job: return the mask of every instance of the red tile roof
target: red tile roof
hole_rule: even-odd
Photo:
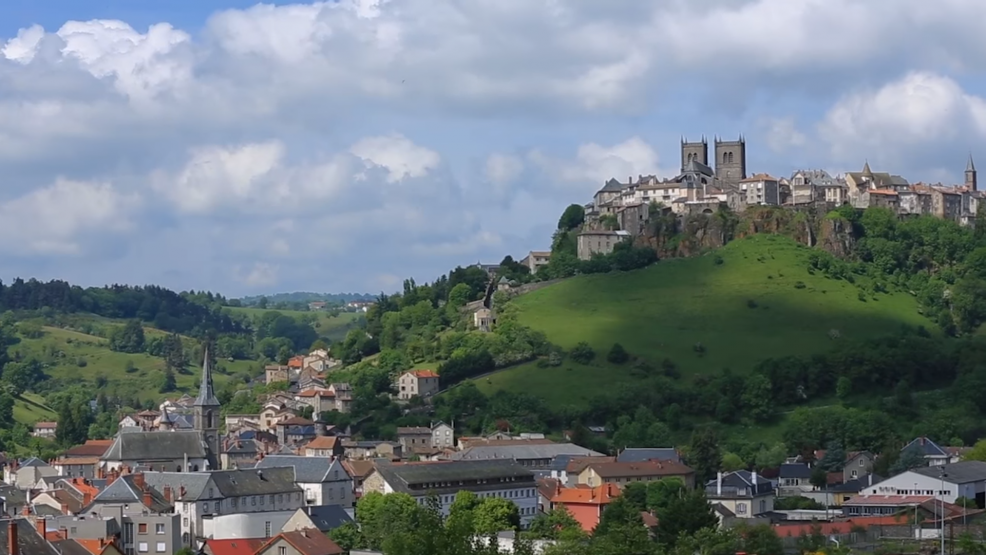
[[[282,539],[289,544],[302,555],[342,555],[345,551],[322,532],[315,528],[310,528],[291,532],[284,532],[272,538],[255,552],[263,554],[263,550],[273,545]]]
[[[288,361],[288,366],[292,368],[301,368],[303,365],[304,357],[300,356],[293,356]]]
[[[859,517],[844,521],[825,523],[817,523],[822,534],[827,535],[850,533],[852,527],[887,526],[907,524],[907,516],[899,516]],[[782,538],[787,537],[798,537],[802,535],[812,535],[814,524],[808,523],[781,523],[774,525],[775,532]]]
[[[620,490],[618,486],[614,484],[604,484],[604,485],[591,488],[563,488],[557,491],[551,499],[551,503],[568,504],[581,504],[604,505],[608,504],[614,499],[620,495]]]
[[[207,539],[205,543],[212,555],[243,555],[255,553],[267,540],[259,539]]]
[[[280,421],[275,424],[278,426],[310,426],[314,424],[314,422],[308,419],[303,418],[298,416],[293,416],[286,419]]]
[[[52,429],[57,428],[57,422],[52,422],[47,421],[43,422],[38,422],[34,424],[34,429]]]
[[[338,438],[334,436],[318,436],[303,447],[306,449],[334,449],[338,442]]]
[[[440,376],[432,370],[428,369],[422,370],[415,370],[411,372],[415,377],[420,378],[437,378]]]

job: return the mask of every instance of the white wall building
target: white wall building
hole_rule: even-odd
[[[228,539],[269,538],[277,535],[297,511],[271,511],[252,513],[243,513],[213,516],[203,519],[203,537],[215,539]]]
[[[918,468],[892,477],[863,489],[860,495],[927,496],[933,496],[953,504],[959,496],[974,500],[986,494],[986,462],[976,461],[963,461],[958,463]]]

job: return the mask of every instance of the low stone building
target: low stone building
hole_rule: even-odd
[[[612,231],[608,230],[597,230],[593,231],[584,231],[577,236],[577,252],[580,260],[590,260],[594,254],[607,254],[612,253],[616,245],[630,238],[630,232],[623,230]]]

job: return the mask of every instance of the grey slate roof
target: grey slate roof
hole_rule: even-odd
[[[617,455],[616,462],[642,462],[650,460],[668,460],[678,463],[682,462],[680,456],[676,449],[672,448],[627,448]]]
[[[224,497],[231,497],[251,495],[261,495],[300,492],[301,488],[294,483],[294,469],[289,468],[276,468],[240,470],[229,470],[210,472],[210,479]]]
[[[486,484],[469,486],[470,490],[497,489],[504,489],[503,479],[519,485],[524,483],[535,484],[534,474],[515,461],[509,460],[482,460],[480,461],[462,461],[418,464],[392,464],[381,461],[376,463],[376,470],[381,476],[395,491],[415,495],[433,491],[437,493],[456,492],[462,489],[462,482],[488,481]]]
[[[621,192],[624,185],[614,178],[609,179],[600,190],[600,192]]]
[[[339,472],[338,480],[348,480],[349,476],[340,463],[328,458],[285,455],[271,455],[260,460],[253,468],[259,469],[280,468],[293,468],[295,482],[302,483],[318,483],[336,481],[329,474],[333,467]]]
[[[50,465],[46,462],[36,457],[31,457],[26,459],[19,463],[19,467],[49,467]]]
[[[455,460],[468,461],[498,459],[530,460],[541,459],[553,459],[561,455],[571,455],[584,457],[589,456],[602,456],[602,454],[571,443],[549,443],[547,444],[531,444],[488,446],[479,445],[451,454],[450,459]]]
[[[783,479],[810,479],[812,470],[807,464],[801,463],[794,463],[792,464],[781,464],[779,471],[779,477]]]
[[[163,492],[165,485],[170,486],[173,491],[173,499],[184,501],[189,500],[196,500],[200,498],[208,483],[210,474],[206,472],[144,472],[144,481],[159,492]],[[185,496],[178,499],[181,487],[185,487]]]
[[[196,398],[193,406],[200,407],[220,407],[220,404],[214,393],[212,374],[209,364],[209,360],[208,347],[205,348],[201,379],[199,392]]]
[[[978,461],[963,461],[957,463],[918,468],[912,471],[921,475],[935,478],[939,478],[943,469],[945,473],[945,481],[956,484],[962,484],[986,481],[986,462]]]
[[[316,505],[303,507],[304,512],[308,515],[319,530],[324,533],[339,527],[349,522],[353,522],[352,518],[341,505]]]
[[[947,452],[936,443],[930,439],[925,437],[920,437],[914,439],[904,447],[901,451],[902,452],[912,449],[917,449],[920,454],[926,457],[930,456],[935,457],[944,457],[948,456]]]
[[[93,499],[92,504],[138,503],[143,504],[143,491],[134,483],[134,474],[121,476],[103,490]],[[162,493],[144,479],[152,499],[148,509],[155,513],[167,512],[174,506],[165,500]]]
[[[73,539],[68,539],[52,542],[52,543],[61,554],[62,555],[93,555],[87,549]]]
[[[57,551],[39,534],[31,522],[22,518],[15,518],[14,521],[17,528],[17,541],[19,552],[23,555],[59,555]],[[0,552],[6,555],[9,543],[9,527],[10,519],[5,519],[0,522]]]
[[[194,431],[166,431],[164,432],[136,432],[119,434],[101,459],[105,461],[131,461],[180,460],[187,454],[189,458],[206,458],[206,450],[198,433]]]

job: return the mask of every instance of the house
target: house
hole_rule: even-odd
[[[780,466],[778,477],[778,496],[796,496],[818,489],[811,482],[812,469],[806,463],[785,463]]]
[[[278,382],[290,382],[291,370],[287,365],[269,365],[265,367],[265,382],[267,385]]]
[[[430,450],[432,447],[432,430],[428,427],[397,427],[397,433],[398,443],[401,443],[402,452],[409,454],[413,453],[415,449],[426,449]]]
[[[343,465],[349,475],[353,478],[355,497],[357,500],[362,496],[363,490],[363,485],[365,481],[371,474],[375,472],[375,466],[373,462],[368,460],[347,460],[343,460]]]
[[[111,445],[100,458],[100,465],[107,470],[120,469],[124,467],[135,468],[139,467],[163,471],[196,471],[210,467],[208,454],[199,431],[160,431],[121,433],[116,437]]]
[[[586,488],[558,488],[550,500],[550,509],[554,510],[560,507],[564,507],[580,525],[584,531],[591,533],[597,525],[604,509],[614,499],[620,495],[620,489],[616,484],[607,483],[603,485]]]
[[[257,550],[254,555],[341,555],[346,552],[323,533],[316,529],[304,529],[299,531],[283,532],[272,538]]]
[[[874,454],[868,451],[862,451],[858,452],[848,452],[846,462],[843,468],[843,481],[848,482],[871,475],[876,458]]]
[[[258,461],[254,468],[258,470],[264,469],[290,467],[294,473],[294,482],[304,490],[305,505],[338,505],[349,508],[355,504],[353,479],[344,468],[340,459],[332,458],[277,455],[270,455]]]
[[[287,366],[292,370],[297,372],[301,370],[304,366],[304,356],[296,355],[289,358],[287,362]]]
[[[737,518],[753,518],[773,511],[775,487],[773,483],[769,480],[759,477],[756,472],[742,470],[725,474],[719,472],[716,479],[709,481],[706,485],[706,496],[710,503],[722,507]]]
[[[431,428],[431,446],[436,449],[455,449],[455,441],[454,426],[440,421],[432,423]]]
[[[496,320],[492,310],[481,305],[473,314],[473,326],[478,330],[484,332],[490,332],[495,324]]]
[[[904,472],[867,487],[861,491],[861,495],[868,496],[935,496],[949,503],[955,503],[959,496],[974,500],[981,505],[986,497],[986,462],[978,461],[964,461],[951,464],[938,464],[928,467],[923,467]]]
[[[316,437],[315,428],[315,423],[311,420],[297,416],[293,416],[279,421],[275,424],[275,433],[278,438],[278,442],[283,445],[296,442],[302,440],[313,439]]]
[[[46,438],[53,438],[56,436],[57,428],[57,422],[43,421],[34,424],[31,435],[35,437]]]
[[[537,515],[537,487],[533,473],[516,462],[509,460],[475,460],[408,463],[393,463],[379,461],[375,464],[376,471],[366,478],[363,484],[364,492],[377,491],[384,494],[397,492],[409,494],[420,504],[426,503],[430,495],[435,495],[443,515],[447,515],[458,491],[471,491],[480,498],[495,497],[506,499],[517,505],[523,528]]]
[[[270,512],[292,512],[304,505],[302,489],[294,483],[294,469],[286,467],[280,468],[225,470],[206,472],[149,472],[144,474],[144,480],[154,489],[172,497],[175,513],[181,515],[181,531],[182,545],[190,546],[193,542],[207,538],[205,520],[214,522],[220,517],[232,515],[246,515]]]
[[[118,429],[131,428],[139,428],[139,424],[136,418],[132,415],[125,415],[118,423]]]
[[[15,518],[0,521],[0,554],[5,555],[61,555],[46,539],[43,532],[39,532],[32,522],[24,518]]]
[[[6,466],[4,479],[5,483],[15,486],[19,489],[25,490],[34,488],[41,478],[57,476],[59,472],[47,463],[35,457],[31,457],[22,461],[15,460],[11,462]]]
[[[777,206],[781,204],[780,197],[780,189],[778,179],[764,173],[760,173],[739,181],[739,186],[741,193],[744,197],[747,205],[766,205]]]
[[[616,461],[621,463],[640,462],[652,460],[665,461],[670,461],[676,463],[681,463],[680,453],[674,448],[626,448],[617,455]]]
[[[529,270],[531,274],[536,274],[539,269],[549,263],[551,255],[551,251],[530,251],[527,256],[520,261],[520,264],[526,266]]]
[[[402,373],[398,380],[398,399],[407,400],[415,396],[428,397],[438,392],[440,388],[438,374],[431,370],[414,370]]]
[[[345,524],[354,522],[353,518],[342,505],[328,505],[314,505],[301,508],[288,520],[282,528],[282,532],[294,531],[309,528],[315,528],[325,534]]]
[[[939,445],[927,437],[918,437],[908,443],[905,447],[901,449],[901,453],[911,450],[916,450],[927,462],[928,466],[935,466],[959,462],[958,458],[953,456],[947,449]]]
[[[398,460],[402,458],[403,451],[400,444],[396,442],[377,440],[366,440],[362,441],[344,440],[343,446],[349,459],[372,459],[383,458],[391,460]]]
[[[630,238],[629,232],[622,230],[613,231],[609,230],[592,230],[579,233],[577,237],[577,251],[579,260],[587,260],[591,259],[593,255],[600,254],[604,255],[613,252],[615,246]]]
[[[74,477],[79,477],[91,479],[96,479],[100,466],[100,459],[97,455],[90,457],[85,457],[61,458],[53,461],[52,465],[59,476]]]
[[[50,543],[63,555],[124,555],[124,553],[115,540],[111,538],[85,539],[76,538],[60,540],[54,539],[49,539]]]
[[[495,441],[477,442],[466,448],[451,455],[451,460],[472,461],[496,459],[513,459],[525,467],[538,468],[549,468],[556,457],[563,455],[583,457],[601,456],[602,454],[571,443],[556,443],[545,440],[493,440]]]
[[[251,465],[257,460],[258,456],[266,453],[265,447],[261,442],[254,439],[237,439],[227,441],[220,455],[222,469],[234,469]]]
[[[344,453],[343,444],[339,437],[326,435],[317,435],[314,439],[307,443],[302,449],[302,455],[308,457],[341,457]]]
[[[54,510],[59,514],[68,515],[77,514],[92,501],[93,496],[87,494],[81,498],[72,495],[68,490],[62,489],[50,489],[52,490],[42,492],[36,495],[30,500],[37,513],[40,506],[46,506]]]
[[[902,512],[914,512],[917,507],[928,501],[934,501],[936,497],[929,495],[864,495],[853,496],[842,504],[843,514],[848,517],[873,516],[885,516],[896,515]]]
[[[646,482],[655,481],[665,478],[679,478],[684,482],[687,488],[691,489],[695,487],[695,474],[694,470],[682,464],[669,461],[619,462],[590,462],[578,476],[577,483],[591,487],[601,486],[606,484],[623,485],[633,482]]]
[[[308,307],[309,311],[316,311],[323,310],[326,306],[326,302],[322,301],[313,301],[308,303]]]
[[[200,555],[252,555],[261,547],[266,543],[267,539],[256,538],[234,539],[213,539],[211,538],[206,540],[197,553]]]
[[[125,553],[173,553],[182,547],[180,532],[181,516],[176,513],[174,505],[169,498],[173,495],[171,491],[160,492],[149,485],[144,478],[144,473],[138,473],[119,476],[112,475],[112,479],[107,485],[82,511],[87,517],[116,518],[122,530],[120,542]]]
[[[114,441],[112,440],[98,440],[88,439],[84,444],[73,447],[63,453],[63,458],[67,459],[79,457],[101,457]]]

